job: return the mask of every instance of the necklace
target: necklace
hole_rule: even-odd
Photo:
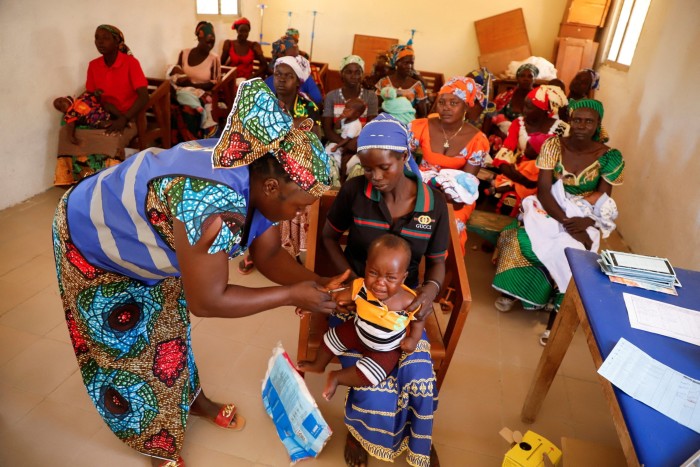
[[[441,128],[445,140],[443,146],[444,149],[449,149],[450,147],[449,141],[455,137],[462,129],[464,125],[464,121],[463,120],[462,124],[456,132],[455,132],[448,138],[443,126],[441,122]]]

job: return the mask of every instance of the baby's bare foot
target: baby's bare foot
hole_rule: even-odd
[[[296,364],[298,369],[303,372],[322,373],[325,371],[325,366],[322,366],[314,361],[301,361]]]

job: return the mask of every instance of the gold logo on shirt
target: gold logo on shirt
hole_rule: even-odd
[[[431,223],[432,222],[432,218],[430,216],[426,215],[422,215],[417,218],[417,219],[419,223],[423,225],[427,225]]]

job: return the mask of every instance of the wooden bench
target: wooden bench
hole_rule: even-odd
[[[450,229],[450,237],[445,278],[441,292],[434,304],[434,312],[426,320],[426,331],[431,347],[431,356],[436,376],[438,390],[441,386],[458,342],[471,305],[471,295],[465,263],[463,259],[453,209],[448,205]],[[338,192],[325,193],[312,207],[309,214],[309,227],[307,238],[306,267],[323,276],[331,276],[335,274],[327,260],[327,255],[321,239],[321,234],[327,214]],[[300,321],[297,360],[309,360],[315,358],[317,350],[328,327],[328,316],[322,313],[304,312]]]

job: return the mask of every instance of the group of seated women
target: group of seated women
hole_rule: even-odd
[[[327,93],[324,100],[312,79],[310,63],[300,50],[293,30],[273,44],[273,61],[266,82],[279,107],[297,127],[342,148],[338,196],[323,227],[323,240],[337,274],[350,269],[352,277],[363,277],[368,245],[386,231],[402,237],[410,244],[411,255],[406,284],[417,292],[413,305],[428,313],[444,279],[449,230],[446,201],[454,206],[463,254],[467,237],[467,225],[479,195],[479,171],[487,165],[500,174],[485,192],[498,195],[513,190],[522,201],[523,216],[501,233],[494,287],[504,294],[495,302],[498,309],[507,312],[519,300],[527,310],[550,306],[556,312],[571,275],[562,253],[565,247],[596,250],[600,237],[612,231],[617,210],[610,191],[623,180],[624,161],[618,151],[607,146],[602,127],[603,105],[587,96],[598,81],[594,71],[582,70],[570,85],[569,99],[561,88],[551,84],[532,87],[538,69],[526,64],[518,70],[518,87],[493,99],[493,76],[484,68],[449,79],[439,92],[431,110],[424,85],[413,69],[415,55],[410,45],[393,47],[386,70],[380,59],[367,80],[364,60],[352,54],[340,60],[341,87]],[[409,465],[438,465],[431,438],[437,397],[425,334],[415,352],[404,355],[393,372],[376,386],[350,388],[346,404],[345,422],[349,431],[344,453],[347,465],[367,465],[367,454],[390,461],[406,450]],[[125,132],[146,102],[146,80],[137,60],[127,53],[122,32],[113,26],[101,25],[95,33],[95,44],[102,57],[90,62],[86,87],[92,98],[72,101],[65,114],[85,116],[79,100],[103,106],[112,117],[101,125],[105,132]],[[221,60],[212,50],[216,41],[212,25],[203,21],[194,29],[198,45],[180,52],[177,63],[168,73],[182,107],[177,128],[184,140],[212,136],[217,123],[207,118],[207,95],[221,78]],[[222,64],[234,66],[240,80],[264,76],[268,70],[259,44],[249,41],[250,24],[244,17],[233,24],[238,39],[223,42]],[[279,218],[280,245],[295,257],[305,248],[306,202],[293,214]],[[343,136],[343,128],[355,118],[363,127],[359,135]],[[253,263],[242,248],[240,273],[250,272]],[[497,152],[489,138],[500,132],[505,139]],[[341,359],[344,366],[352,365],[356,357],[349,353]],[[418,274],[418,265],[424,257],[426,266],[422,280]],[[339,240],[348,231],[347,249],[341,250]],[[354,156],[356,178],[346,166]],[[352,118],[346,107],[361,102]],[[291,170],[292,180],[304,187],[298,173]],[[264,274],[275,275],[264,264]],[[261,66],[256,70],[252,63],[257,59]]]

